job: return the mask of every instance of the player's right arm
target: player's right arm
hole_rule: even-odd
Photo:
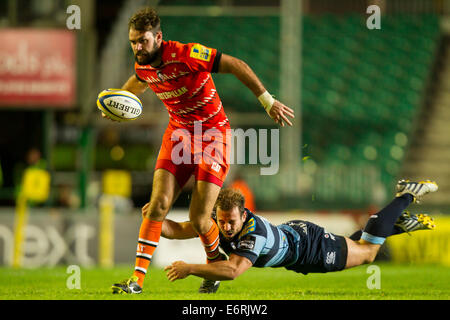
[[[136,74],[135,74],[130,77],[122,87],[123,88],[120,89],[129,91],[138,96],[139,95],[143,93],[148,87],[147,83],[142,81],[137,78]],[[111,119],[106,115],[106,114],[102,112],[102,117],[115,121]]]
[[[252,69],[248,65],[247,63],[242,60],[232,56],[224,54],[222,54],[220,60],[218,68],[218,73],[231,73],[253,92],[254,95],[260,100],[270,117],[277,123],[284,127],[285,123],[292,127],[292,123],[287,117],[294,118],[294,110],[286,106],[278,100],[272,98]]]

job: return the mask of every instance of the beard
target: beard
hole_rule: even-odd
[[[135,54],[135,61],[140,65],[148,65],[155,61],[157,57],[158,50],[155,50],[151,52],[147,52],[141,51]]]
[[[157,59],[158,55],[159,49],[157,46],[156,39],[154,43],[154,48],[156,48],[149,52],[144,50],[138,51],[135,55],[135,61],[140,65],[149,65]]]

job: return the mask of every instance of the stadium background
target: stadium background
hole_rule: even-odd
[[[7,43],[0,48],[0,266],[38,267],[73,264],[108,267],[120,264],[132,264],[140,218],[140,208],[149,200],[155,160],[168,117],[160,101],[150,92],[143,94],[144,111],[141,118],[131,123],[113,123],[102,119],[95,105],[96,95],[105,88],[120,87],[133,71],[133,59],[127,36],[127,20],[136,10],[145,5],[157,6],[161,16],[164,38],[187,42],[198,42],[243,59],[251,66],[271,93],[296,111],[295,127],[280,129],[280,165],[278,175],[260,175],[261,163],[232,166],[226,185],[239,178],[247,183],[255,198],[256,212],[278,223],[294,218],[306,219],[323,225],[331,232],[348,235],[365,224],[370,213],[375,212],[391,199],[396,180],[403,177],[414,179],[430,178],[438,182],[440,191],[428,197],[422,206],[412,205],[411,212],[425,211],[436,217],[438,230],[399,236],[389,240],[378,258],[402,262],[450,264],[450,165],[450,57],[449,53],[450,1],[414,0],[344,1],[320,0],[303,2],[275,0],[242,1],[232,0],[164,0],[160,1],[126,0],[103,1],[12,0],[0,2],[0,43]],[[215,75],[214,79],[233,129],[277,129],[250,91],[231,75]],[[45,71],[37,66],[49,51],[59,54],[52,63],[64,70],[58,74],[69,89],[63,97],[50,91],[46,97],[13,91],[18,83],[47,81]],[[162,241],[155,257],[155,265],[164,265],[175,260],[204,261],[199,241]],[[26,168],[44,168],[50,175],[49,193],[41,199],[24,199],[23,177]],[[168,217],[175,220],[186,220],[190,190],[188,184]],[[381,29],[369,29],[366,23],[371,14],[365,11],[373,3],[381,8]],[[67,20],[73,14],[66,11],[71,4],[81,8],[81,29],[67,30]],[[46,186],[40,175],[31,187],[31,198]],[[37,45],[32,35],[21,35],[19,31],[38,32],[44,41]],[[62,31],[65,45],[51,31]],[[22,241],[22,256],[17,248]]]

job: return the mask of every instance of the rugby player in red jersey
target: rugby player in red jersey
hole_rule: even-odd
[[[198,234],[205,248],[208,263],[220,260],[219,245],[219,230],[216,223],[210,215],[223,183],[229,170],[228,149],[230,142],[230,126],[221,101],[215,88],[211,73],[231,73],[253,92],[271,118],[282,127],[292,124],[289,118],[294,118],[294,111],[272,97],[252,70],[244,61],[222,53],[216,49],[206,47],[197,43],[184,44],[174,41],[164,41],[157,12],[151,8],[146,8],[135,13],[129,22],[129,40],[136,60],[135,72],[121,88],[138,95],[150,87],[164,104],[169,114],[169,123],[163,138],[156,164],[150,202],[147,210],[144,214],[139,233],[134,274],[130,278],[112,286],[113,293],[141,293],[145,276],[155,250],[159,242],[163,221],[190,176],[194,174],[195,180],[189,210],[189,217],[193,227]],[[209,159],[202,159],[209,142],[205,142],[203,134],[211,129],[215,130],[214,143],[219,144],[224,148],[214,148],[214,152],[207,153]],[[187,143],[188,161],[174,161],[175,148],[180,142]],[[217,283],[205,280],[200,288],[199,292],[209,292],[217,290]],[[199,138],[198,133],[199,124],[201,129]]]

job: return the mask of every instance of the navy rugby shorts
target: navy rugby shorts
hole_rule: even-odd
[[[298,259],[292,264],[284,268],[305,274],[312,273],[323,273],[344,270],[346,263],[348,250],[345,238],[328,232],[322,227],[307,221],[297,220],[293,220],[285,223],[296,231],[300,236],[300,240],[295,243],[298,254]]]

